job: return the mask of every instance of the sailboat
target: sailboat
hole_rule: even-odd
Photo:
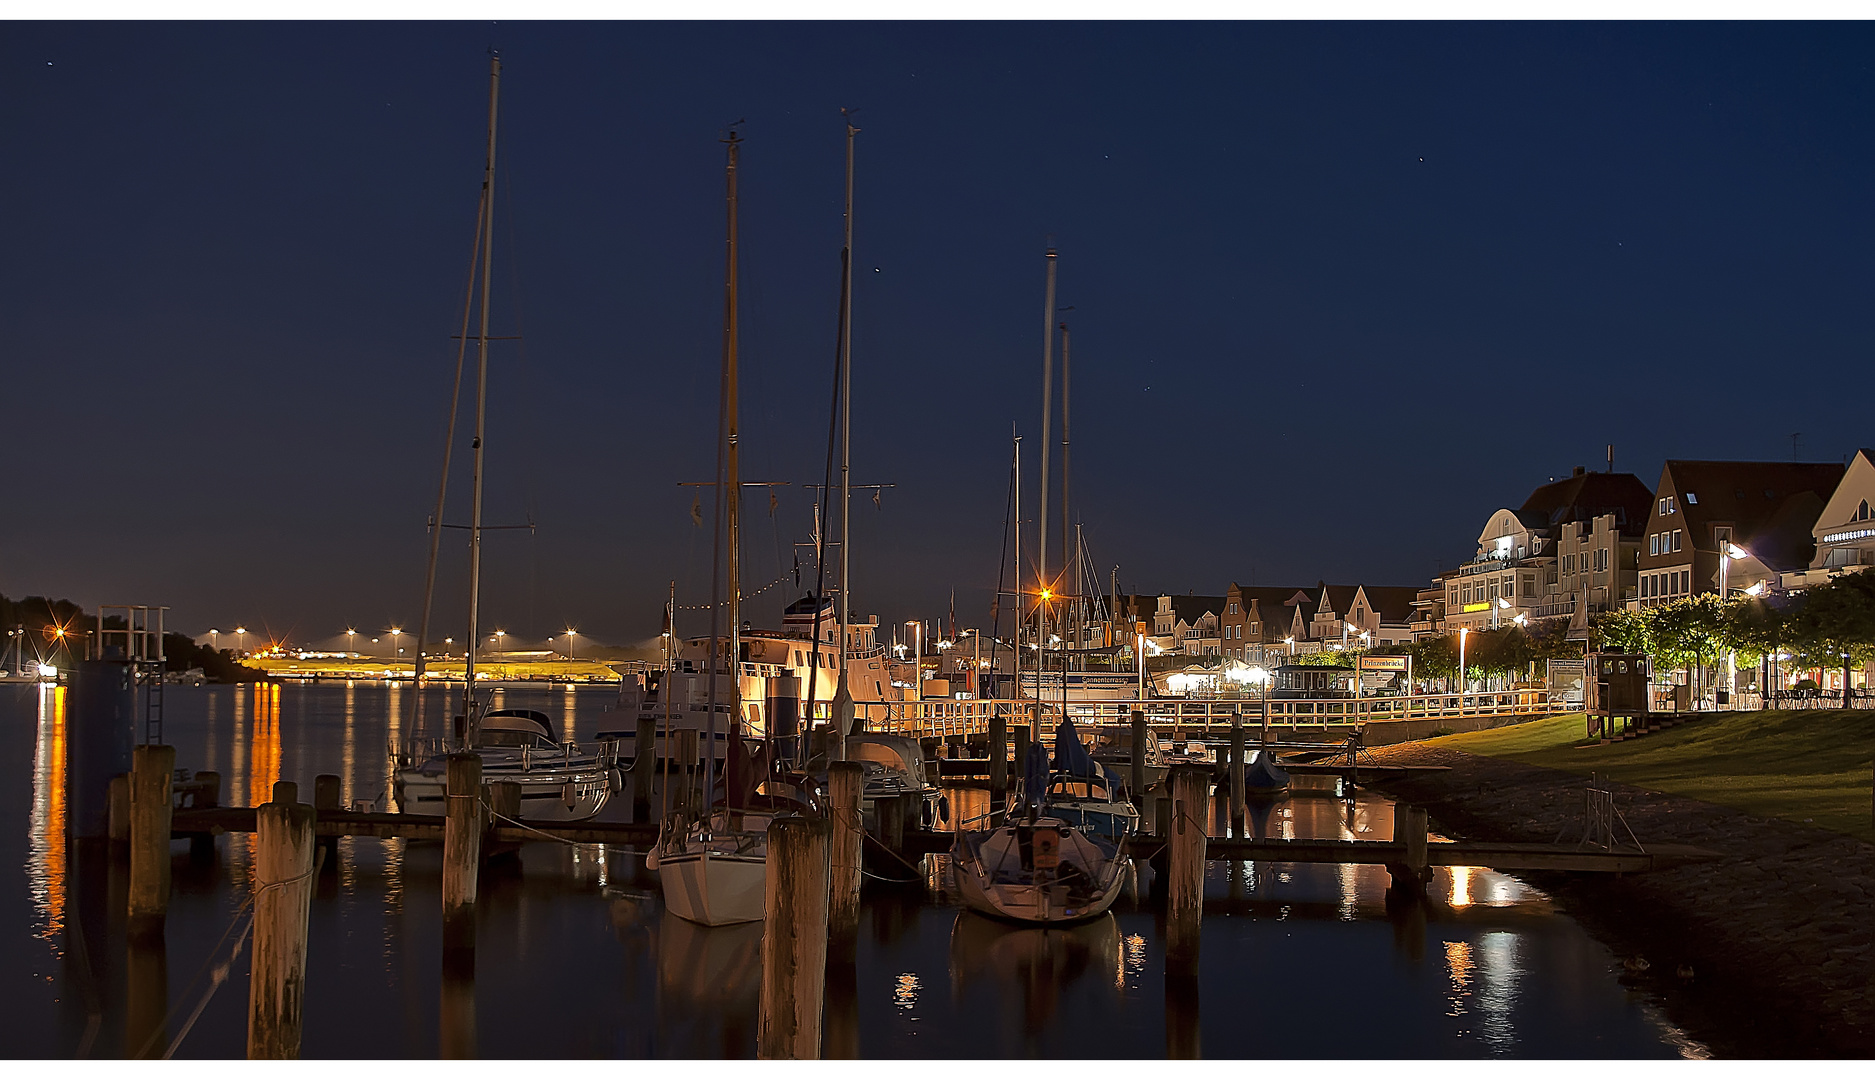
[[[490,711],[476,690],[476,660],[478,648],[484,465],[496,139],[501,61],[498,55],[491,57],[487,156],[478,218],[475,257],[481,271],[477,363],[476,419],[472,461],[473,489],[470,532],[469,624],[463,704],[447,744],[481,755],[484,782],[515,782],[521,785],[521,816],[535,820],[576,821],[596,816],[610,795],[611,761],[580,749],[570,738],[556,742],[551,720],[539,712],[515,709]],[[406,813],[443,813],[446,795],[446,755],[417,752],[412,745],[399,751],[394,792],[399,808]],[[422,686],[443,510],[468,331],[469,304],[465,297],[463,330],[436,511],[416,664],[417,727],[421,728]]]
[[[738,776],[743,721],[739,535],[739,481],[737,183],[740,137],[732,128],[727,137],[726,193],[728,226],[722,402],[715,503],[720,510],[713,546],[719,554],[727,537],[727,605],[718,604],[716,571],[713,564],[710,649],[706,661],[708,743],[714,748],[720,720],[731,748],[724,756],[724,800],[693,822],[680,812],[665,818],[657,846],[646,861],[658,873],[668,909],[688,921],[713,926],[756,921],[765,918],[766,829],[782,807],[753,805],[754,787]],[[727,676],[728,713],[717,710],[718,676]],[[717,631],[725,605],[728,622],[727,649],[717,647],[722,640]],[[703,757],[706,778],[715,776],[717,757],[712,753]],[[714,803],[714,780],[706,780],[707,802]],[[762,755],[756,779],[769,770],[767,755]]]

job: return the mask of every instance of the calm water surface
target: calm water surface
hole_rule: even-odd
[[[1435,869],[1429,905],[1389,916],[1384,868],[1211,862],[1197,988],[1168,991],[1162,965],[1163,924],[1141,888],[1122,898],[1111,917],[1068,931],[1027,930],[980,918],[959,908],[944,859],[931,859],[924,883],[895,887],[867,881],[857,965],[850,983],[830,982],[825,1028],[829,1057],[1151,1057],[1194,1052],[1210,1057],[1668,1057],[1704,1055],[1651,1001],[1618,983],[1619,962],[1538,891],[1508,876],[1474,868]],[[445,977],[441,967],[439,844],[344,838],[336,871],[322,876],[311,915],[305,1057],[432,1057],[447,1051],[491,1057],[742,1057],[754,1054],[761,926],[701,929],[663,912],[654,877],[631,850],[535,843],[483,874],[475,972]],[[0,688],[0,983],[10,1021],[0,1032],[0,1052],[10,1057],[121,1056],[168,1044],[203,1000],[249,885],[251,837],[222,836],[212,863],[194,863],[178,842],[168,929],[159,945],[131,948],[122,935],[122,874],[67,856],[64,833],[65,691],[8,685]],[[167,736],[184,768],[221,772],[226,803],[263,802],[274,779],[298,780],[305,798],[317,773],[342,775],[347,800],[378,801],[391,784],[387,747],[413,724],[410,692],[365,684],[168,689]],[[1275,805],[1258,825],[1271,836],[1391,837],[1392,804],[1364,794],[1354,801],[1298,795]],[[248,956],[242,950],[180,1045],[177,1057],[240,1057],[244,1052]],[[500,706],[539,708],[589,740],[615,697],[609,688],[502,691]],[[955,809],[968,816],[987,800],[983,791],[954,791]],[[630,807],[621,799],[601,816],[623,820]],[[432,691],[427,716],[442,715],[441,691]],[[1212,831],[1228,831],[1219,805]]]

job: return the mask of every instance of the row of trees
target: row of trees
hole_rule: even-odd
[[[97,631],[96,617],[71,601],[37,596],[13,600],[0,594],[0,630],[23,633],[23,644],[10,636],[0,636],[5,653],[0,656],[0,668],[8,668],[16,662],[23,671],[40,659],[64,669],[86,657],[89,637]],[[163,638],[165,669],[177,672],[199,667],[211,682],[248,682],[266,679],[263,671],[239,664],[231,650],[212,650],[179,633],[166,633]],[[105,620],[105,629],[123,629],[122,616],[111,616]]]
[[[1715,594],[1698,594],[1653,608],[1604,613],[1593,627],[1603,648],[1648,654],[1657,664],[1700,669],[1734,652],[1742,664],[1756,665],[1768,657],[1778,657],[1800,669],[1840,669],[1847,687],[1851,668],[1875,661],[1875,571],[1845,575],[1796,595],[1760,598],[1738,595],[1723,599]]]

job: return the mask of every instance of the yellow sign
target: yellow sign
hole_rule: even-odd
[[[1482,603],[1477,603],[1467,604],[1462,607],[1462,613],[1469,613],[1488,610],[1491,605],[1487,602]]]

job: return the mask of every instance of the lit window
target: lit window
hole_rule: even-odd
[[[1659,534],[1649,534],[1649,556],[1660,554],[1659,545]]]

